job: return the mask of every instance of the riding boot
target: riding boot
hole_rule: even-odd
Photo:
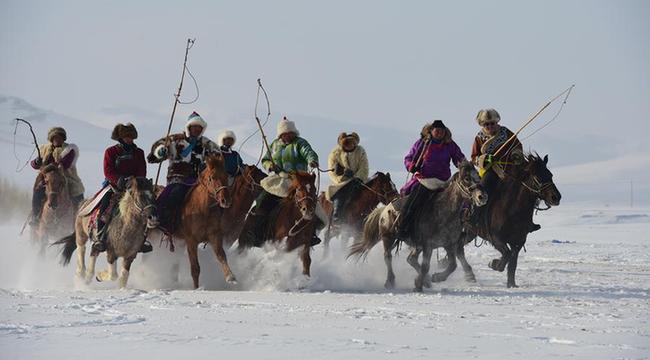
[[[146,238],[140,249],[139,248],[139,252],[144,253],[152,252],[153,248],[151,244]]]
[[[97,227],[95,235],[93,238],[93,242],[91,248],[91,255],[95,256],[102,252],[106,251],[107,247],[106,242],[107,244],[107,237],[108,233],[107,224],[99,218],[97,220]]]
[[[411,226],[413,221],[414,213],[421,203],[420,198],[424,197],[425,194],[421,191],[422,185],[416,184],[413,188],[411,192],[405,202],[401,210],[399,215],[400,221],[399,220],[397,235],[398,239],[403,240],[408,239],[411,231]]]
[[[341,210],[343,203],[342,199],[339,198],[341,197],[335,196],[332,200],[332,205],[333,209],[332,216],[332,222],[338,222],[340,216]]]

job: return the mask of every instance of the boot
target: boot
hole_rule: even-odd
[[[151,244],[148,240],[147,240],[146,239],[139,250],[139,252],[144,253],[152,252],[153,248]]]
[[[539,224],[535,224],[535,223],[531,221],[528,232],[531,233],[541,229],[541,226]]]
[[[95,256],[102,252],[106,251],[107,247],[106,243],[107,241],[107,225],[103,221],[98,219],[97,222],[97,228],[96,232],[91,248],[91,256]]]
[[[312,247],[317,245],[322,242],[321,241],[321,240],[315,233],[312,238],[310,243],[310,247]]]
[[[342,202],[340,198],[337,197],[332,200],[333,211],[332,214],[332,222],[338,222],[339,220],[340,215],[342,206]]]

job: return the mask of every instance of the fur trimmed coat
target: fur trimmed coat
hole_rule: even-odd
[[[36,159],[31,162],[32,168],[38,170],[42,167],[54,163],[60,165],[68,182],[70,195],[74,197],[82,195],[85,190],[82,182],[77,172],[76,164],[79,154],[79,148],[74,144],[69,144],[64,142],[61,147],[55,147],[50,143],[41,145],[39,148],[42,159],[42,163],[39,165]]]
[[[151,151],[147,156],[148,163],[159,163],[169,159],[167,178],[167,184],[178,183],[193,183],[205,166],[205,157],[210,153],[221,152],[217,144],[205,136],[200,136],[193,141],[184,133],[170,135],[169,145],[165,146],[166,138],[161,138],[152,145]]]

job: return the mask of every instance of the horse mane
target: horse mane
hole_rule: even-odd
[[[50,163],[41,169],[41,172],[44,174],[50,173],[50,172],[58,170],[59,168],[56,164],[52,163]]]

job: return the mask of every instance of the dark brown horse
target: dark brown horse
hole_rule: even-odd
[[[504,271],[507,264],[507,288],[516,287],[515,274],[519,253],[526,241],[533,215],[539,201],[543,200],[549,207],[560,205],[561,194],[553,182],[553,176],[547,167],[548,157],[541,158],[537,155],[528,154],[525,158],[524,164],[520,167],[509,167],[505,177],[499,181],[493,189],[489,189],[489,199],[474,234],[469,235],[473,238],[476,234],[491,243],[503,256],[499,259],[494,259],[490,262],[489,267],[500,272]]]
[[[362,185],[359,191],[352,195],[344,214],[338,221],[330,223],[325,233],[324,239],[325,253],[328,251],[331,238],[341,235],[346,237],[345,241],[350,236],[357,238],[361,237],[363,229],[363,223],[367,216],[381,203],[386,205],[399,196],[397,189],[392,181],[389,173],[376,172],[366,183]],[[323,193],[319,196],[319,201],[321,205],[330,219],[332,218],[332,204]]]
[[[232,204],[228,209],[224,209],[222,216],[218,217],[221,224],[223,243],[229,246],[235,242],[244,225],[244,220],[246,215],[256,198],[262,190],[260,183],[267,175],[254,165],[245,165],[241,171],[241,175],[236,177],[231,187]]]
[[[298,248],[302,248],[301,255],[304,276],[310,276],[311,259],[310,254],[311,245],[320,221],[316,214],[317,199],[315,183],[316,175],[305,172],[297,172],[290,175],[291,184],[288,196],[280,201],[277,207],[269,216],[271,217],[264,241],[278,242],[286,240],[285,251],[290,252]],[[255,246],[255,244],[242,243],[241,238],[238,246],[240,251]]]
[[[236,280],[228,264],[223,245],[224,224],[220,219],[231,205],[231,189],[228,185],[228,176],[224,168],[225,161],[222,153],[214,153],[206,156],[206,168],[201,173],[197,182],[189,191],[181,208],[180,214],[181,218],[179,225],[173,236],[182,239],[186,243],[194,287],[199,288],[200,266],[198,260],[198,246],[202,243],[209,243],[213,250],[221,267],[226,281],[234,284]]]

